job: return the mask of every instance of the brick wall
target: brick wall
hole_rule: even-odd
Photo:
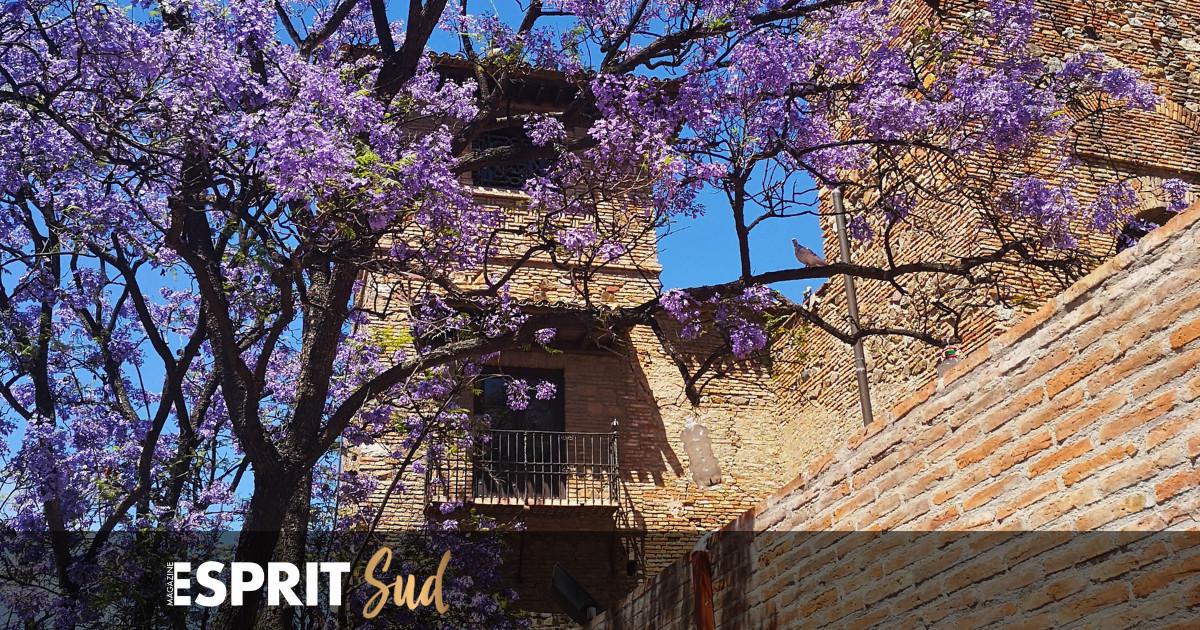
[[[528,534],[512,541],[511,580],[521,596],[518,607],[537,612],[560,610],[549,598],[547,585],[552,564],[560,563],[604,605],[609,605],[639,582],[669,565],[701,535],[745,511],[790,478],[778,465],[784,456],[781,433],[770,429],[777,417],[777,402],[766,367],[753,361],[722,363],[719,376],[706,383],[698,410],[708,429],[724,477],[721,485],[701,490],[692,480],[679,434],[695,411],[684,394],[684,382],[677,367],[648,326],[635,326],[627,335],[585,348],[563,345],[555,352],[503,351],[495,362],[498,366],[563,370],[566,432],[608,432],[612,420],[618,420],[620,499],[617,510],[575,506],[511,507],[474,506],[477,510],[506,522],[522,521]],[[600,307],[636,305],[652,298],[659,290],[657,254],[651,237],[582,283],[572,272],[539,255],[524,263],[507,283],[512,296],[541,308],[589,302]],[[358,301],[387,316],[368,323],[381,338],[400,344],[410,341],[404,310],[410,296],[422,290],[397,277],[368,277]],[[505,224],[496,238],[501,244],[494,269],[506,270],[526,245],[518,228],[531,217],[523,206],[528,197],[511,191],[476,189],[480,201],[505,210]],[[391,494],[381,526],[386,529],[408,529],[422,522],[427,507],[423,474],[405,472],[400,490]],[[380,506],[399,462],[384,453],[352,449],[345,454],[345,469],[376,477],[381,483],[367,502]],[[677,342],[677,348],[694,369],[714,348],[717,339],[710,335],[693,342]],[[479,286],[482,276],[454,278],[464,286]],[[669,316],[659,320],[666,330],[675,325]],[[627,564],[631,552],[636,565],[631,576]],[[605,217],[617,211],[603,207]],[[471,409],[469,395],[461,403]],[[560,330],[560,340],[572,335]],[[386,445],[400,440],[383,438]]]
[[[1077,192],[1084,204],[1099,187],[1120,178],[1131,178],[1144,190],[1143,205],[1147,208],[1165,205],[1153,192],[1164,178],[1179,177],[1200,189],[1200,39],[1200,2],[1040,0],[1036,42],[1048,64],[1078,50],[1097,49],[1144,74],[1164,100],[1155,112],[1133,112],[1109,119],[1093,135],[1086,129],[1080,147],[1083,163],[1063,173],[1079,182]],[[807,330],[774,345],[776,386],[786,424],[788,464],[795,472],[829,452],[861,427],[851,348],[819,330]],[[913,297],[900,299],[891,283],[857,280],[862,321],[866,325],[924,327],[944,337],[949,329],[936,321],[941,312],[919,308],[932,295],[956,304],[966,313],[959,330],[964,351],[972,353],[1066,288],[1062,281],[1034,269],[1003,276],[1008,306],[994,306],[991,297],[969,287],[914,278],[902,282]],[[889,406],[933,379],[939,351],[919,341],[896,337],[877,337],[866,340],[867,365],[877,417],[883,418]],[[918,208],[918,214],[931,219],[918,229],[902,230],[892,244],[902,259],[952,263],[957,257],[980,253],[982,240],[968,219],[949,223],[939,217],[963,215],[949,198],[944,207]],[[841,278],[833,278],[822,288],[820,314],[846,329],[844,288]],[[853,262],[886,266],[886,258],[878,245],[855,245]],[[1115,250],[1112,238],[1095,238],[1085,247],[1103,260]],[[824,221],[825,251],[836,260],[836,235],[829,220]],[[928,19],[927,3],[919,3],[907,21]],[[1058,166],[1039,166],[1050,180]],[[1087,35],[1089,25],[1095,29],[1095,37]]]
[[[975,627],[998,621],[1021,628],[1072,624],[1130,627],[1150,619],[1187,624],[1200,611],[1200,535],[1179,531],[1200,529],[1200,273],[1200,205],[1195,205],[1130,249],[1113,258],[946,374],[891,408],[891,418],[862,429],[839,450],[810,465],[806,473],[716,534],[711,547],[717,627],[796,627],[832,623],[853,627],[931,624]],[[690,573],[681,560],[595,621],[591,628],[687,628],[691,622]],[[1095,530],[1136,533],[1073,533]]]
[[[551,566],[557,561],[606,606],[643,578],[654,575],[689,548],[702,532],[717,527],[755,504],[786,481],[777,465],[782,455],[779,432],[761,430],[774,418],[775,402],[766,376],[747,367],[709,383],[700,408],[722,468],[723,484],[700,490],[691,479],[680,434],[693,409],[684,396],[682,378],[649,329],[639,325],[612,351],[548,353],[540,352],[504,352],[498,361],[504,366],[563,370],[566,432],[607,432],[613,419],[618,420],[620,503],[616,510],[554,506],[532,508],[476,507],[480,512],[498,517],[503,522],[523,522],[529,541],[512,545],[521,573],[513,581],[522,598],[518,605],[532,611],[557,611],[545,588]],[[420,522],[424,502],[423,476],[408,472],[404,490],[389,501],[384,527],[406,528]],[[348,467],[376,476],[386,485],[396,471],[394,460],[355,452]],[[628,575],[626,564],[631,550],[638,564],[633,576]],[[380,486],[370,500],[380,503],[385,488]],[[563,536],[563,532],[581,532],[587,536]]]

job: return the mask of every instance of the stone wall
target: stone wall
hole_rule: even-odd
[[[1097,188],[1120,178],[1133,179],[1142,190],[1146,209],[1166,205],[1154,192],[1163,178],[1180,177],[1200,190],[1200,48],[1196,34],[1200,26],[1200,2],[1040,0],[1037,44],[1048,63],[1080,50],[1098,50],[1145,74],[1163,100],[1154,112],[1132,112],[1107,120],[1103,129],[1084,133],[1080,146],[1084,163],[1063,172],[1080,183],[1077,192],[1085,204]],[[823,331],[806,329],[774,345],[776,386],[786,424],[788,463],[795,472],[828,452],[862,427],[851,349]],[[966,313],[959,331],[964,352],[975,352],[1065,288],[1063,280],[1031,268],[1004,276],[1006,305],[990,303],[986,296],[965,292],[955,299]],[[873,337],[865,343],[871,391],[877,418],[885,419],[888,407],[933,379],[940,351],[922,342],[900,337]],[[891,283],[859,280],[857,286],[864,325],[930,326],[944,335],[946,327],[926,321],[939,313],[919,311],[924,296],[943,296],[962,287],[933,286],[923,281],[903,281],[913,297],[900,298]],[[903,261],[950,262],[961,256],[979,254],[987,242],[970,223],[933,220],[892,240]],[[834,278],[821,288],[819,313],[846,329],[843,279]],[[852,256],[855,263],[886,266],[886,259],[878,244],[855,244]],[[1094,238],[1084,248],[1103,260],[1116,251],[1113,238]],[[824,222],[825,250],[831,259],[837,259],[836,233],[827,217]],[[944,208],[925,208],[924,217],[962,216],[951,202]],[[921,2],[907,21],[929,19],[927,5]],[[1059,167],[1046,164],[1038,168],[1048,172]]]
[[[720,530],[711,543],[717,627],[912,626],[939,623],[954,627],[977,627],[999,621],[1016,627],[1083,626],[1131,627],[1155,618],[1163,624],[1193,622],[1200,603],[1200,533],[1200,512],[1200,220],[1200,205],[1195,205],[1130,249],[1114,257],[947,373],[891,408],[889,419],[873,423],[762,504]],[[590,624],[594,628],[691,628],[691,586],[688,564],[681,560]]]

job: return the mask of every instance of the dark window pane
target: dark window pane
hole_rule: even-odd
[[[1116,249],[1118,253],[1135,245],[1143,237],[1151,231],[1164,224],[1174,215],[1164,207],[1157,207],[1143,212],[1129,220],[1117,239]]]
[[[477,413],[490,415],[492,429],[547,431],[565,431],[564,399],[565,393],[562,371],[513,368],[505,368],[500,373],[485,377],[475,404]],[[554,399],[546,401],[536,399],[531,393],[528,408],[522,411],[509,409],[507,403],[507,388],[512,378],[525,380],[531,388],[541,381],[549,381],[555,384],[556,394]]]
[[[509,189],[521,189],[529,178],[545,173],[550,164],[550,159],[541,159],[517,161],[484,167],[472,172],[473,185]],[[521,130],[491,132],[480,135],[473,144],[476,151],[508,146],[531,147],[531,143]]]
[[[484,378],[475,402],[476,412],[489,415],[491,422],[490,440],[481,450],[475,466],[475,495],[480,497],[537,498],[563,498],[566,491],[566,450],[564,400],[565,391],[562,371],[555,370],[503,369],[501,373]],[[548,402],[531,397],[526,410],[511,410],[507,404],[507,390],[512,378],[525,380],[531,388],[541,381],[552,381],[556,387],[556,397]]]

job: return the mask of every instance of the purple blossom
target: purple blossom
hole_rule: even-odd
[[[1167,209],[1172,212],[1178,212],[1186,208],[1187,204],[1186,198],[1189,191],[1190,187],[1186,182],[1178,179],[1168,179],[1162,182],[1161,187],[1167,198],[1168,202]]]
[[[1093,226],[1097,231],[1107,233],[1115,233],[1121,230],[1134,212],[1141,206],[1137,193],[1129,183],[1124,181],[1104,187],[1100,190],[1092,206],[1091,211]]]
[[[760,313],[777,304],[779,300],[777,294],[768,287],[764,285],[752,285],[745,288],[737,298],[737,302],[742,305],[749,308],[753,312]]]
[[[862,214],[856,214],[851,217],[847,225],[850,236],[860,242],[868,242],[873,239],[874,233],[866,216]]]
[[[761,325],[744,320],[739,320],[729,331],[728,335],[733,355],[740,359],[744,359],[767,346],[767,336]]]
[[[1148,110],[1152,109],[1160,100],[1154,93],[1151,84],[1142,79],[1140,74],[1129,68],[1116,68],[1103,73],[1099,79],[1100,88],[1112,96],[1125,101],[1130,105],[1139,109]]]
[[[581,226],[583,227],[569,229],[562,231],[559,235],[558,239],[563,248],[572,254],[578,255],[595,244],[598,238],[594,229],[589,226]]]
[[[699,337],[701,332],[700,318],[701,314],[698,304],[684,291],[676,289],[672,289],[663,294],[659,301],[663,309],[682,325],[680,336],[685,339],[695,339]]]
[[[528,383],[522,379],[513,379],[508,382],[506,390],[507,400],[507,404],[510,409],[517,411],[522,411],[527,409],[530,403]]]
[[[602,262],[612,262],[618,259],[627,253],[627,249],[625,245],[617,242],[607,241],[598,248],[598,254]]]
[[[1052,184],[1034,177],[1023,177],[1014,182],[1007,196],[1007,207],[1014,217],[1027,220],[1041,227],[1044,234],[1043,239],[1046,244],[1062,249],[1072,249],[1077,246],[1077,240],[1071,230],[1071,222],[1082,214],[1071,187],[1065,184]]]
[[[915,206],[915,201],[911,195],[901,194],[890,194],[885,199],[883,203],[883,210],[884,216],[889,224],[901,221],[908,217],[912,212]]]
[[[566,131],[561,121],[551,116],[545,115],[538,115],[527,120],[525,124],[525,130],[528,137],[535,146],[545,146],[550,144],[559,143],[566,139]]]
[[[1128,68],[1110,66],[1111,60],[1101,53],[1093,51],[1077,53],[1067,58],[1055,78],[1060,90],[1071,84],[1076,89],[1084,88],[1100,90],[1134,108],[1146,110],[1152,109],[1159,101],[1150,83],[1146,82],[1138,73]]]
[[[555,398],[557,390],[555,383],[542,380],[536,386],[535,397],[539,400],[551,400]]]
[[[537,342],[543,346],[548,345],[553,341],[556,335],[556,328],[542,328],[534,332],[534,337]]]

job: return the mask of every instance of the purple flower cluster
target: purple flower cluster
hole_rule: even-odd
[[[506,389],[507,400],[507,404],[510,409],[517,411],[522,411],[528,408],[530,401],[529,395],[530,389],[528,384],[525,380],[514,378],[508,382]]]
[[[778,303],[777,295],[768,287],[761,285],[753,285],[743,290],[741,294],[719,304],[716,310],[716,323],[724,330],[729,341],[731,350],[735,357],[743,359],[767,347],[768,336],[763,324],[763,318],[767,311]]]
[[[1161,187],[1167,198],[1168,203],[1167,207],[1170,212],[1178,212],[1184,209],[1187,205],[1186,198],[1189,191],[1189,185],[1184,181],[1177,179],[1169,179],[1162,182]]]
[[[550,400],[554,399],[557,393],[557,389],[555,383],[548,381],[539,381],[535,388],[535,397],[539,400]]]
[[[659,301],[664,310],[682,325],[680,336],[685,339],[695,339],[699,337],[702,331],[700,319],[701,313],[699,304],[684,291],[676,289],[672,289],[663,294]]]
[[[580,255],[597,243],[598,238],[594,229],[590,226],[585,225],[581,227],[568,229],[560,233],[559,238],[559,242],[566,251],[574,255]]]
[[[1160,100],[1154,93],[1151,85],[1132,69],[1111,65],[1111,59],[1094,50],[1075,54],[1065,59],[1062,67],[1057,73],[1055,78],[1058,89],[1088,89],[1101,91],[1112,98],[1122,101],[1134,108],[1145,110],[1152,109]]]
[[[525,124],[525,130],[528,137],[535,146],[544,146],[564,141],[566,137],[566,131],[561,121],[556,118],[546,115],[539,115],[528,119]]]
[[[534,337],[537,342],[543,346],[548,345],[554,340],[557,332],[555,328],[542,328],[534,332]]]
[[[873,230],[866,215],[862,214],[858,214],[851,217],[847,225],[848,230],[851,237],[860,242],[868,242],[872,240],[874,236]]]
[[[597,252],[601,262],[607,263],[615,261],[627,253],[627,248],[623,243],[608,241],[600,245]]]
[[[1106,186],[1099,191],[1089,213],[1092,218],[1092,225],[1095,230],[1105,233],[1115,234],[1121,231],[1136,210],[1140,208],[1140,201],[1136,192],[1130,183],[1124,181]]]
[[[1062,249],[1074,249],[1079,244],[1072,230],[1072,221],[1082,216],[1078,201],[1070,185],[1051,183],[1036,177],[1023,177],[1014,182],[1006,196],[1007,208],[1014,218],[1024,220],[1041,228],[1044,244]]]

